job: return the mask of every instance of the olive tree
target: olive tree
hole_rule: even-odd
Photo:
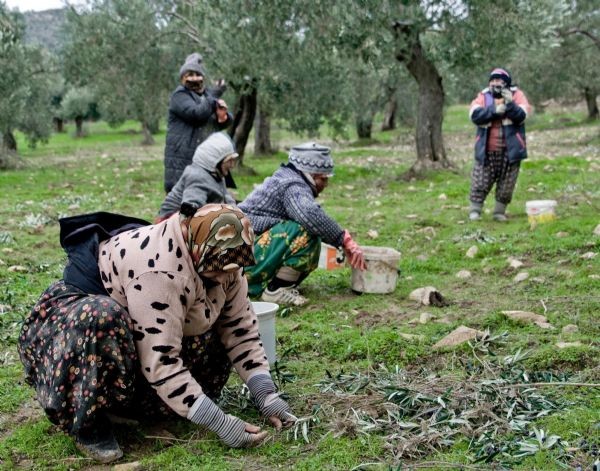
[[[156,3],[143,0],[91,0],[83,7],[69,9],[67,17],[67,44],[65,50],[65,72],[68,80],[76,85],[93,87],[104,118],[111,124],[115,125],[132,118],[140,122],[146,145],[153,142],[152,131],[157,131],[159,119],[165,115],[172,78],[178,67],[170,49],[168,25]]]
[[[23,42],[24,24],[22,15],[8,10],[4,3],[0,2],[0,97],[0,167],[8,165],[10,155],[16,153],[18,147],[13,131],[18,130],[23,132],[31,145],[48,137],[51,131],[50,96],[48,78],[52,70],[52,60],[40,47],[28,46]]]
[[[84,137],[83,128],[83,121],[88,118],[93,112],[93,107],[96,103],[96,99],[93,91],[87,87],[80,87],[78,88],[72,88],[67,91],[62,101],[60,115],[65,119],[70,119],[74,120],[76,127],[75,137]]]

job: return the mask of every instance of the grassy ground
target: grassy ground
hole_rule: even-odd
[[[448,109],[445,125],[447,150],[457,170],[430,174],[421,180],[407,181],[400,178],[414,160],[414,142],[410,129],[375,134],[372,143],[335,142],[336,174],[322,198],[323,207],[354,234],[360,244],[392,247],[402,253],[397,289],[390,295],[355,295],[350,288],[350,270],[317,271],[304,282],[304,293],[312,302],[303,308],[281,310],[277,319],[279,365],[276,374],[300,422],[295,428],[273,436],[265,445],[253,450],[228,450],[211,436],[184,422],[141,427],[121,426],[117,431],[125,452],[124,462],[140,461],[143,469],[417,469],[536,469],[591,468],[600,447],[600,390],[587,385],[599,382],[600,238],[592,232],[600,222],[600,138],[597,126],[583,122],[580,110],[555,110],[532,118],[528,128],[531,158],[524,163],[507,224],[494,223],[487,212],[480,223],[469,223],[466,217],[473,130],[463,105]],[[46,286],[61,275],[65,259],[58,242],[58,217],[99,210],[119,212],[152,219],[161,201],[163,134],[154,146],[140,147],[135,122],[114,130],[95,122],[84,139],[76,140],[67,133],[34,150],[23,149],[25,168],[0,173],[3,203],[0,209],[0,461],[2,468],[102,469],[79,456],[71,441],[45,419],[23,379],[15,342],[21,322]],[[246,162],[258,175],[237,177],[241,198],[286,159],[284,151],[270,157],[247,157]],[[524,210],[525,202],[532,199],[557,199],[558,220],[531,228]],[[234,377],[224,398],[224,408],[250,421],[260,423],[257,413],[246,402]],[[461,324],[487,333],[484,337],[453,348],[433,349],[434,344]],[[444,307],[421,306],[407,297],[413,288],[435,286],[449,301]],[[511,320],[501,311],[529,311],[545,316],[553,329]],[[275,144],[281,149],[302,139],[275,130]],[[551,384],[525,387],[524,383],[558,383],[581,383],[577,386]],[[519,269],[509,267],[509,256],[524,262]],[[472,245],[479,249],[473,259],[464,255]],[[472,272],[469,279],[456,278],[460,269]],[[514,281],[520,271],[530,276],[522,282]],[[578,326],[575,332],[562,332],[568,323]],[[570,346],[559,348],[557,342],[570,342]]]

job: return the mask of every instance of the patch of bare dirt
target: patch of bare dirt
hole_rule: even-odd
[[[10,435],[15,427],[26,423],[38,420],[43,416],[43,412],[35,400],[30,400],[21,405],[21,406],[14,414],[0,414],[0,440]]]
[[[364,310],[358,311],[354,320],[356,326],[368,328],[377,325],[383,325],[392,324],[397,325],[400,323],[405,323],[414,313],[403,311],[397,306],[392,306],[385,311],[371,312]]]

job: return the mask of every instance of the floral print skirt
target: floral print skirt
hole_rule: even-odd
[[[73,435],[85,428],[92,427],[104,412],[135,418],[176,416],[158,396],[142,375],[132,334],[131,320],[125,308],[107,295],[90,295],[61,280],[53,284],[47,289],[24,322],[18,342],[19,355],[25,368],[26,381],[35,388],[38,400],[51,422]],[[216,399],[228,380],[231,364],[217,335],[210,331],[202,335],[183,338],[181,354],[184,363],[209,397]]]
[[[286,221],[276,225],[256,238],[254,245],[254,254],[257,264],[245,268],[245,273],[248,280],[249,295],[253,297],[260,296],[271,279],[273,279],[280,268],[284,266],[290,267],[302,274],[299,282],[317,268],[319,259],[321,244],[321,239],[309,234],[304,227],[293,221]]]

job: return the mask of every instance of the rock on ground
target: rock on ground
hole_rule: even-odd
[[[439,348],[455,346],[477,338],[485,335],[484,332],[461,325],[453,331],[433,345],[434,350]]]
[[[512,319],[518,321],[525,323],[532,323],[542,328],[547,329],[553,329],[553,326],[550,324],[545,316],[539,315],[532,312],[524,311],[502,311],[503,314]]]

